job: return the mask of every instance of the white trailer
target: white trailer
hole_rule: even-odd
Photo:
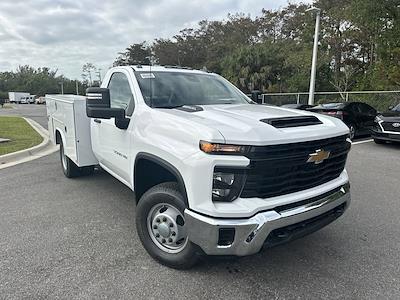
[[[22,98],[30,97],[30,93],[20,92],[9,92],[9,99],[10,103],[20,103]]]

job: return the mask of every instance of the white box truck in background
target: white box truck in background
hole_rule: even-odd
[[[12,103],[20,103],[22,98],[30,97],[30,93],[22,92],[9,92],[9,102]]]
[[[30,96],[23,97],[20,99],[20,103],[23,104],[31,104],[35,103],[35,99],[36,95],[28,95]]]

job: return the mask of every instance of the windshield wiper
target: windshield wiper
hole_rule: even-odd
[[[185,104],[181,104],[179,105],[173,105],[167,106],[169,105],[163,106],[153,106],[153,108],[157,108],[168,109],[172,109],[181,107],[185,106]]]
[[[182,111],[189,112],[196,112],[203,111],[203,109],[201,106],[197,105],[181,104],[183,105],[165,106],[159,106],[154,108],[176,109],[175,108]]]

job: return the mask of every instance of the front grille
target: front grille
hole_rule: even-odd
[[[398,123],[399,125],[400,121],[398,122],[385,122],[381,123],[381,124],[385,131],[398,132],[400,132],[400,127],[396,127],[392,125]]]
[[[250,160],[250,164],[247,170],[247,177],[241,195],[242,198],[249,198],[254,197],[267,198],[292,193],[312,188],[330,181],[338,177],[344,169],[348,153],[350,149],[351,145],[347,140],[346,135],[332,138],[320,140],[297,143],[279,145],[263,146],[252,146],[247,156]],[[330,157],[319,164],[307,162],[311,154],[321,149],[325,151],[330,151]]]

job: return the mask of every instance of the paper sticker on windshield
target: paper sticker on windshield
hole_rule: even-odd
[[[154,79],[155,77],[156,76],[152,73],[142,73],[140,74],[143,79]]]

